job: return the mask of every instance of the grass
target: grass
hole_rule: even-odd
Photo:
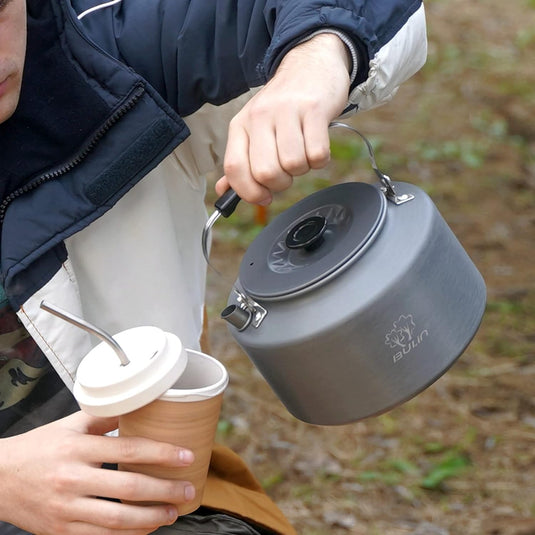
[[[520,364],[528,364],[535,361],[535,350],[533,342],[533,333],[535,333],[535,296],[531,293],[520,300],[508,300],[504,299],[496,300],[491,299],[488,303],[483,325],[485,336],[478,339],[475,346],[478,350],[490,355],[497,359],[502,358],[514,359]],[[477,369],[473,372],[477,374]]]

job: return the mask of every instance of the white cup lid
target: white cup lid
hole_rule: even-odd
[[[113,336],[124,351],[130,362],[123,366],[116,353],[108,343],[102,342],[90,351],[84,358],[78,368],[73,393],[81,408],[86,412],[95,416],[116,416],[133,411],[149,403],[163,394],[176,382],[185,369],[187,362],[187,353],[178,337],[155,327],[145,326],[130,329]]]

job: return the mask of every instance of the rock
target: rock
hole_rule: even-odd
[[[354,515],[338,511],[326,511],[323,515],[323,519],[325,523],[332,527],[340,527],[349,530],[355,527],[357,523],[357,519]]]
[[[449,535],[449,531],[433,523],[424,522],[419,524],[416,528],[410,535]]]

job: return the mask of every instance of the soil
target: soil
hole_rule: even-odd
[[[218,438],[242,455],[266,489],[301,534],[535,535],[535,276],[533,248],[535,220],[535,1],[527,0],[473,2],[436,0],[427,2],[429,58],[425,68],[402,86],[392,103],[346,120],[374,141],[379,166],[393,178],[413,183],[427,191],[485,278],[488,292],[488,305],[481,328],[464,354],[442,378],[409,402],[381,416],[344,426],[322,427],[302,423],[290,415],[229,334],[218,314],[224,306],[243,253],[258,228],[259,212],[245,206],[216,228],[212,262],[223,275],[209,274],[208,303],[211,349],[230,369],[231,383],[224,403]],[[343,157],[343,150],[324,173],[299,179],[290,193],[285,193],[268,209],[268,218],[323,184],[351,180],[374,181],[364,156]],[[335,138],[342,149],[352,146],[340,135]]]

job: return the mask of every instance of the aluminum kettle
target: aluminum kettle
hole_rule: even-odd
[[[380,180],[378,185],[356,182],[334,185],[306,197],[272,220],[249,246],[241,262],[239,275],[222,316],[229,324],[230,332],[290,412],[300,420],[317,425],[338,425],[353,422],[388,411],[413,397],[437,380],[462,354],[478,330],[487,303],[484,279],[427,194],[412,184],[392,181],[377,168],[371,146],[364,136],[344,123],[335,123],[359,134],[367,144],[373,168]]]

